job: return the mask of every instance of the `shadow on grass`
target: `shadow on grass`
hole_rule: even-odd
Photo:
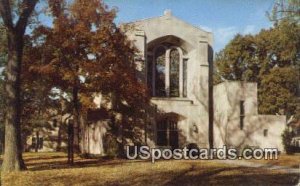
[[[93,167],[110,166],[119,165],[130,164],[134,163],[145,162],[144,160],[137,160],[117,159],[102,158],[94,159],[86,159],[78,158],[75,160],[73,165],[68,164],[67,161],[67,157],[57,156],[58,157],[36,158],[32,158],[26,159],[26,164],[28,168],[28,170],[33,171],[51,170],[56,169],[67,169],[82,168]],[[42,161],[44,160],[52,160],[50,161]]]
[[[241,185],[246,186],[259,185],[263,186],[268,185],[272,186],[277,185],[296,185],[298,182],[299,176],[298,174],[280,173],[270,173],[268,170],[253,168],[237,167],[229,168],[214,168],[209,170],[205,172],[201,172],[195,170],[191,170],[183,175],[176,177],[164,185],[225,185]]]
[[[37,157],[27,157],[23,158],[27,160],[25,161],[32,161],[45,160],[50,160],[57,159],[61,158],[59,159],[64,158],[68,158],[65,156],[41,156]]]
[[[100,159],[84,159],[76,156],[74,165],[68,165],[66,156],[48,156],[42,155],[29,156],[25,158],[26,163],[29,171],[33,171],[38,174],[44,175],[43,170],[57,170],[66,169],[66,172],[59,172],[64,174],[58,174],[54,176],[48,175],[43,177],[41,181],[37,180],[36,183],[53,183],[57,182],[67,184],[65,185],[79,183],[90,185],[176,185],[273,185],[295,185],[298,183],[299,175],[281,171],[272,171],[262,168],[256,168],[232,166],[223,166],[221,163],[216,165],[216,161],[211,162],[205,161],[170,161],[166,160],[157,161],[158,164],[144,164],[149,161],[139,160],[113,159],[98,158]],[[85,170],[87,172],[74,177],[74,173],[76,170],[83,171],[76,168],[88,168],[91,167],[99,167],[100,169]],[[116,168],[117,172],[104,172],[108,168]],[[69,172],[69,169],[76,169],[71,172]],[[36,180],[39,177],[33,176]],[[101,173],[101,177],[96,176]],[[169,166],[175,166],[172,168]]]

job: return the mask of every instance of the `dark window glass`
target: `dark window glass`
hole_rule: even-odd
[[[170,52],[170,96],[173,97],[179,97],[179,67],[180,55],[177,49],[172,49]]]
[[[244,124],[245,110],[244,105],[244,101],[240,101],[240,129],[243,130]]]
[[[168,145],[167,136],[167,124],[165,120],[162,120],[158,122],[157,125],[157,145],[163,146],[167,146]]]
[[[162,120],[157,123],[157,145],[162,146],[170,146],[173,148],[178,148],[178,133],[177,122],[166,119],[164,120]]]
[[[240,116],[240,130],[243,130],[244,124],[244,116]]]
[[[178,146],[178,133],[177,122],[175,121],[169,121],[169,145],[173,148],[178,148],[179,144]]]
[[[153,60],[153,56],[148,56],[147,61],[147,71],[148,75],[147,76],[148,80],[147,78],[148,89],[150,93],[150,95],[153,95],[152,86],[153,70],[153,64],[152,66],[153,61],[151,60]]]
[[[165,49],[162,47],[161,47],[157,49],[155,55],[156,72],[155,73],[155,90],[156,96],[158,96],[162,97],[166,96],[165,85]]]
[[[187,97],[187,59],[183,59],[183,97]]]
[[[32,137],[32,148],[35,148],[37,139],[34,137]]]
[[[246,115],[245,114],[244,101],[240,101],[240,115],[242,116]]]
[[[268,129],[264,129],[263,133],[265,138],[266,137],[268,136]]]
[[[38,144],[38,148],[41,149],[43,148],[43,138],[39,138]]]
[[[54,119],[53,122],[53,127],[55,127],[56,129],[57,125],[57,119]]]

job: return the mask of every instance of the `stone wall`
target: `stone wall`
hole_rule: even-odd
[[[285,116],[269,115],[258,115],[257,91],[257,87],[256,83],[249,83],[236,81],[232,82],[227,81],[214,86],[214,106],[215,112],[214,123],[215,129],[214,134],[215,146],[218,147],[225,145],[242,148],[248,145],[263,148],[277,148],[283,152],[283,148],[281,140],[281,135],[285,127]],[[244,123],[242,128],[241,126],[241,104],[240,100],[244,102]]]

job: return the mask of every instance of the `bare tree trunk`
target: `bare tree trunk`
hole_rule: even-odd
[[[74,130],[73,132],[74,127],[73,125],[73,121],[70,120],[68,124],[68,163],[72,165],[73,165],[74,161]]]
[[[57,152],[61,151],[62,136],[62,130],[63,120],[61,119],[60,123],[59,121],[58,135],[57,146],[56,150]]]
[[[0,14],[2,18],[4,25],[7,30],[8,61],[7,66],[7,81],[5,85],[6,99],[6,107],[5,130],[5,150],[3,158],[3,162],[2,167],[4,172],[14,171],[18,171],[26,168],[22,158],[21,128],[20,124],[21,112],[21,105],[20,92],[21,84],[20,80],[21,72],[21,67],[23,51],[23,38],[28,22],[28,20],[32,13],[38,0],[22,0],[20,8],[18,6],[19,13],[18,19],[15,25],[13,15],[14,8],[11,7],[11,1],[7,0],[0,0]]]
[[[39,144],[39,131],[36,131],[36,141],[35,152],[38,152]]]
[[[7,76],[7,80],[5,85],[6,95],[6,107],[5,130],[5,148],[3,166],[3,171],[10,171],[26,169],[22,157],[21,128],[20,125],[21,105],[20,94],[20,85],[21,65],[23,49],[23,38],[18,33],[14,33],[10,30],[8,33],[8,55]]]
[[[80,150],[79,145],[79,129],[80,125],[79,106],[78,92],[78,88],[76,85],[73,89],[73,106],[74,124],[73,123],[74,130],[73,128],[74,134],[74,151],[75,153],[79,153]]]
[[[84,144],[85,136],[85,119],[86,115],[85,114],[87,113],[82,113],[81,111],[79,118],[79,128],[78,135],[79,145],[79,149],[80,153],[85,153],[85,142]]]

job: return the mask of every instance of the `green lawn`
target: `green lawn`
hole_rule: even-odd
[[[66,162],[66,155],[63,153],[25,153],[24,156],[28,170],[20,173],[11,173],[3,176],[3,185],[53,185],[57,186],[62,185],[273,185],[296,185],[299,175],[289,173],[282,171],[268,170],[260,168],[248,168],[222,164],[217,161],[183,160],[179,160],[159,161],[153,164],[149,162],[142,161],[116,160],[100,160],[75,158],[76,162],[74,166],[69,166]]]

